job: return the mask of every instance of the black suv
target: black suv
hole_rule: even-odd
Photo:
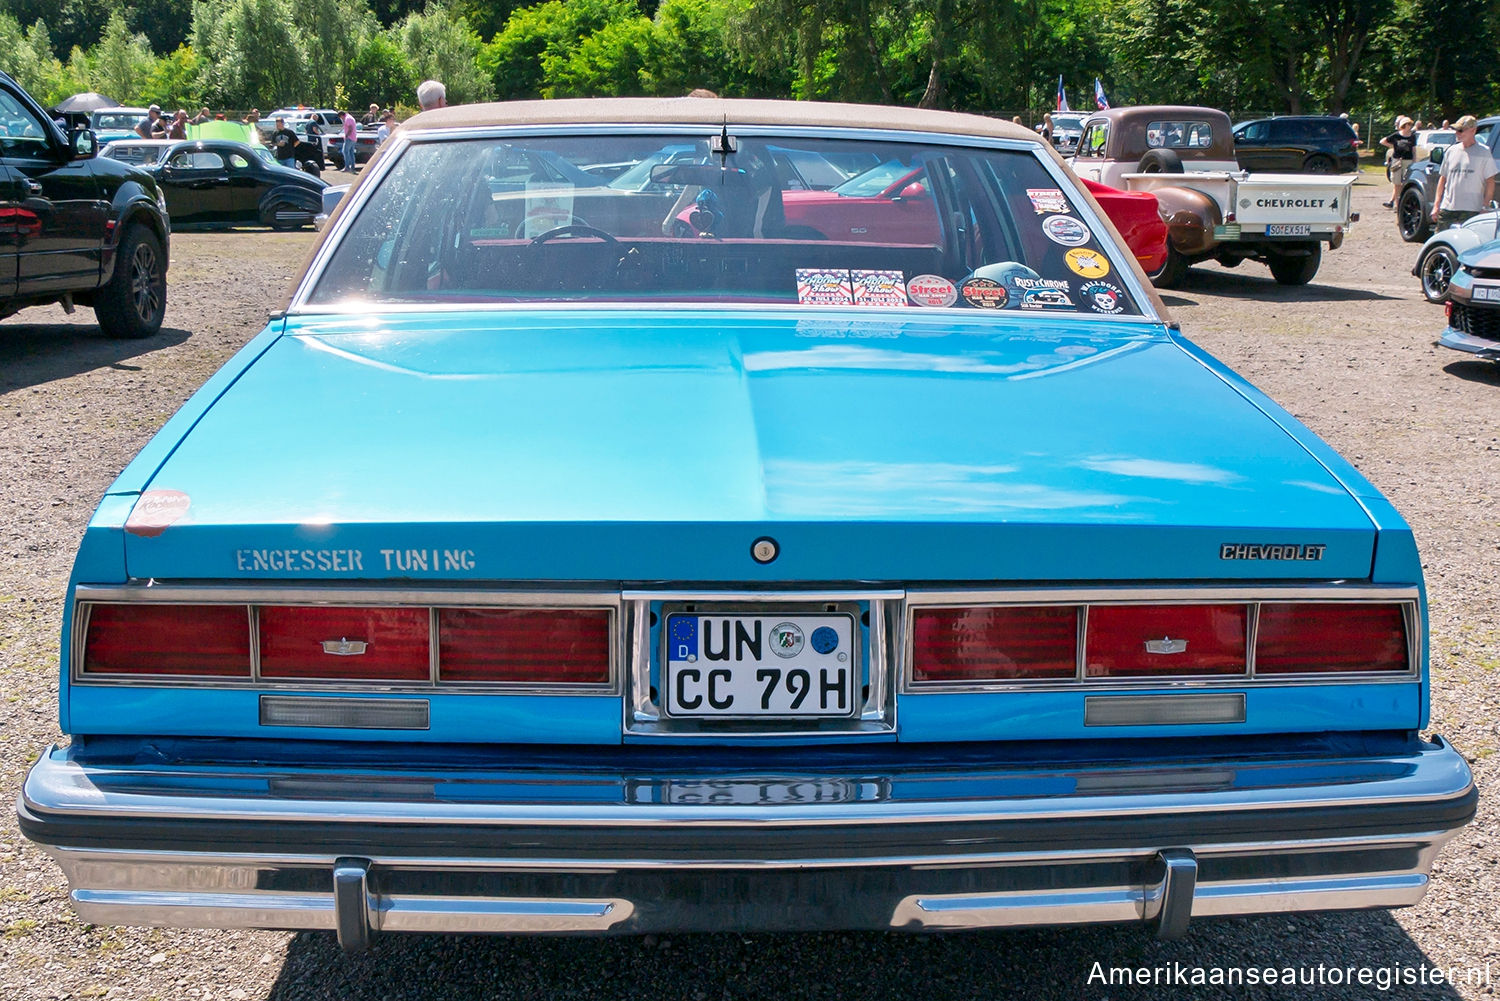
[[[81,129],[69,141],[42,108],[9,76],[0,71],[0,318],[30,306],[60,302],[70,312],[74,304],[93,308],[101,329],[111,337],[146,337],[158,332],[165,312],[169,227],[163,196],[155,181],[143,172],[116,161],[96,157],[95,134]]]
[[[1287,116],[1246,122],[1236,126],[1233,133],[1236,159],[1242,169],[1249,171],[1301,172],[1324,174],[1353,172],[1358,170],[1357,137],[1347,120],[1331,116]]]
[[[1396,219],[1400,235],[1406,242],[1423,242],[1431,236],[1433,223],[1431,216],[1441,162],[1448,147],[1434,148],[1429,159],[1416,161],[1409,170],[1396,204]],[[1476,144],[1489,148],[1494,156],[1500,136],[1500,116],[1490,116],[1479,120],[1476,129]]]

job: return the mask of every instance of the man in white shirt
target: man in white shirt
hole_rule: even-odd
[[[1472,115],[1464,115],[1452,125],[1457,137],[1456,142],[1444,151],[1438,183],[1434,195],[1432,217],[1440,229],[1462,222],[1483,210],[1492,201],[1497,168],[1490,148],[1476,141],[1477,120]]]
[[[383,145],[396,126],[395,115],[388,111],[383,114],[379,128],[377,130],[377,145]]]

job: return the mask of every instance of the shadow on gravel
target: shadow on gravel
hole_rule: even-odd
[[[1500,363],[1476,360],[1474,361],[1457,361],[1444,366],[1444,372],[1467,381],[1500,387]]]
[[[1162,944],[1135,927],[929,935],[858,934],[725,934],[591,939],[378,935],[369,954],[344,956],[330,934],[305,933],[295,936],[268,1001],[395,1001],[402,998],[429,1001],[600,999],[660,999],[664,1001],[859,999],[902,1001],[1059,1001],[1208,998],[1416,999],[1455,999],[1461,996],[1452,986],[1432,986],[1429,962],[1396,921],[1386,912],[1198,921],[1183,941]],[[1251,970],[1293,970],[1297,985],[1250,983]],[[1238,970],[1241,985],[1210,980]],[[1359,983],[1359,968],[1371,970],[1369,982]],[[1121,969],[1143,979],[1123,980]]]
[[[1281,286],[1268,276],[1255,275],[1252,264],[1243,266],[1247,271],[1213,271],[1191,268],[1178,289],[1163,292],[1163,299],[1170,305],[1197,305],[1197,299],[1183,299],[1181,295],[1196,292],[1222,297],[1270,302],[1369,302],[1383,300],[1397,300],[1401,298],[1367,289],[1315,284],[1296,286]]]
[[[138,340],[119,340],[104,336],[94,322],[44,324],[12,323],[0,324],[0,392],[38,385],[102,367],[121,366],[128,359],[183,343],[190,335],[189,331],[165,327],[155,336]]]

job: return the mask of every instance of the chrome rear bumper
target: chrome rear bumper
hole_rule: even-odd
[[[1464,759],[1440,741],[1378,756],[1273,758],[1043,767],[994,762],[822,773],[683,770],[670,775],[540,767],[424,769],[85,763],[73,749],[51,749],[29,773],[18,809],[23,832],[46,847],[66,873],[80,917],[100,924],[331,929],[348,948],[360,948],[375,931],[547,933],[627,933],[688,930],[947,929],[1144,921],[1168,937],[1183,933],[1191,917],[1410,905],[1421,899],[1436,852],[1474,813],[1477,795]]]

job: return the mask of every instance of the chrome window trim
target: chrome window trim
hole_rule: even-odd
[[[264,691],[272,692],[470,694],[617,697],[622,693],[621,603],[617,592],[599,591],[533,590],[521,591],[458,589],[269,587],[147,584],[120,586],[78,586],[75,590],[69,664],[70,685]],[[605,683],[481,682],[442,682],[439,677],[439,637],[435,622],[441,608],[600,609],[609,612],[609,677]],[[268,605],[318,605],[424,607],[429,609],[429,679],[425,682],[359,682],[346,679],[294,678],[265,679],[261,677],[259,608]],[[251,668],[249,677],[185,677],[180,675],[135,673],[125,674],[87,673],[83,670],[88,621],[93,603],[246,605],[249,616]]]
[[[727,740],[795,737],[800,740],[841,740],[896,732],[896,703],[890,678],[897,649],[891,642],[892,623],[904,617],[899,610],[906,591],[886,589],[856,590],[761,591],[743,590],[629,590],[620,593],[630,618],[630,640],[628,692],[624,702],[623,733],[629,738]],[[754,728],[754,720],[736,720],[733,730],[704,725],[698,718],[670,718],[650,699],[650,679],[654,653],[650,640],[651,604],[667,605],[694,604],[736,607],[763,605],[867,604],[869,612],[869,641],[864,660],[868,665],[868,693],[858,711],[846,718],[820,720],[819,729],[790,727],[786,718],[768,720],[765,729]]]
[[[1350,584],[1346,585],[1295,585],[1050,589],[908,590],[905,605],[905,631],[898,674],[898,695],[1040,692],[1088,692],[1095,695],[1105,690],[1240,688],[1244,689],[1348,683],[1410,684],[1421,679],[1423,638],[1418,588]],[[924,682],[914,681],[913,621],[917,608],[966,606],[1025,606],[1080,605],[1075,677],[1071,680]],[[1165,604],[1247,604],[1246,671],[1232,675],[1180,675],[1130,678],[1086,676],[1084,642],[1090,605]],[[1284,603],[1368,603],[1373,602],[1401,603],[1407,634],[1407,672],[1319,672],[1256,674],[1254,654],[1261,605]]]
[[[376,304],[361,303],[355,308],[329,305],[309,306],[308,299],[349,227],[387,175],[412,145],[459,140],[536,136],[690,135],[699,137],[717,135],[719,130],[708,124],[638,122],[471,127],[428,130],[396,135],[379,157],[376,171],[366,167],[366,174],[346,196],[335,225],[324,230],[313,257],[289,301],[284,314],[356,314],[387,309]],[[1086,189],[1061,160],[1042,152],[1047,143],[1039,134],[1035,141],[854,127],[834,128],[757,124],[735,126],[735,135],[915,143],[1032,153],[1061,190],[1086,194]],[[1125,285],[1142,313],[1139,317],[1108,318],[1112,323],[1127,320],[1161,323],[1166,319],[1155,312],[1155,291],[1149,293],[1138,279],[1134,259],[1126,247],[1100,239],[1114,270],[1115,280]],[[1109,232],[1087,199],[1078,199],[1074,212],[1095,232]],[[464,308],[503,312],[529,308],[526,304],[491,304],[469,304]],[[721,309],[744,310],[743,304],[725,304]],[[567,304],[574,308],[595,308],[594,303]],[[1099,321],[1098,314],[1067,314]],[[423,313],[433,308],[424,304],[410,304]],[[806,311],[807,307],[788,304],[787,310]],[[868,315],[872,310],[864,309],[859,315]],[[653,303],[652,310],[666,305]]]

